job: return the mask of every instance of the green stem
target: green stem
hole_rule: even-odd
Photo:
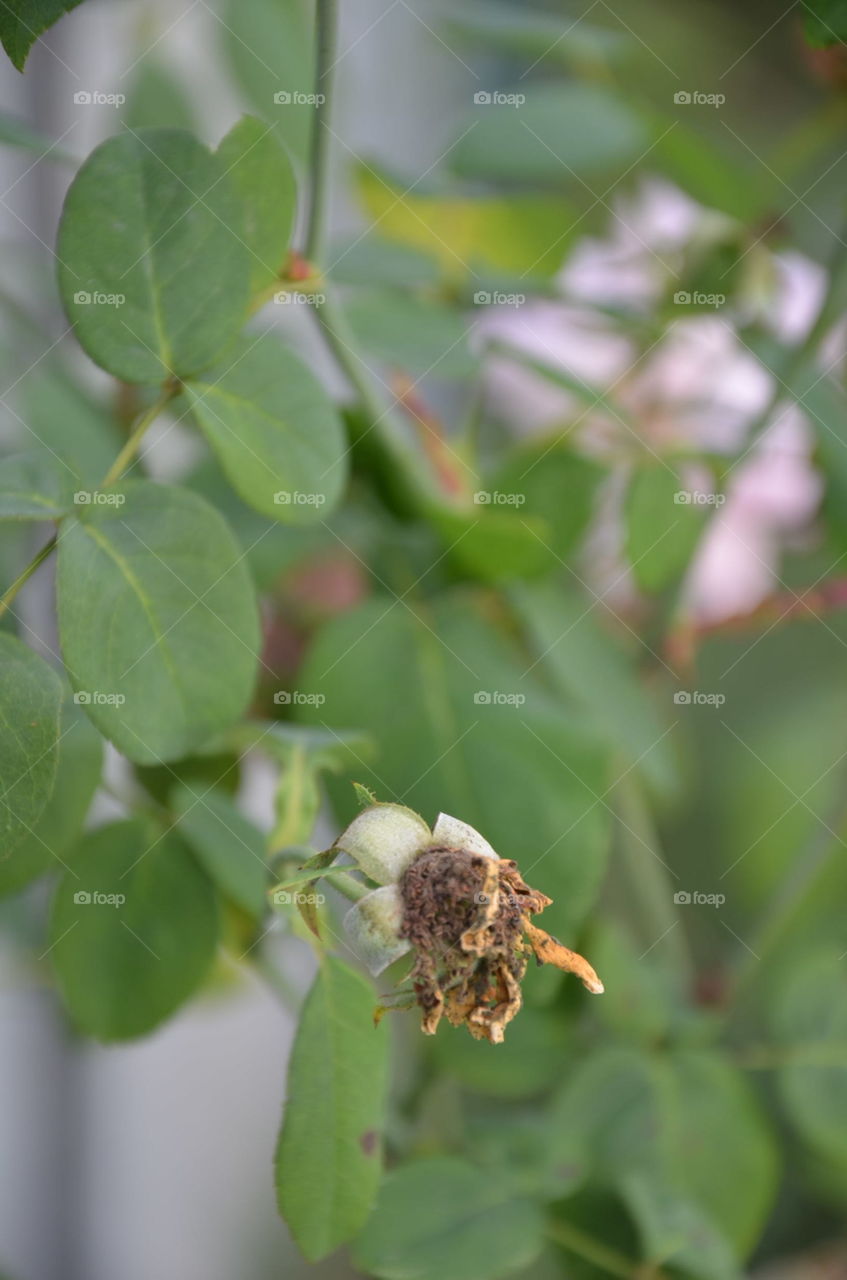
[[[393,405],[386,405],[382,394],[368,373],[367,363],[359,354],[356,340],[341,309],[330,295],[330,287],[324,284],[325,300],[313,310],[329,350],[356,393],[370,423],[362,435],[381,458],[404,507],[413,515],[435,515],[440,510],[455,513],[455,503],[451,503],[434,470],[404,436],[402,425],[394,418]],[[307,223],[304,254],[314,273],[321,275],[327,231],[330,125],[332,105],[338,11],[337,0],[317,0],[316,65],[316,91],[324,98],[317,108],[310,154],[311,197]]]
[[[312,133],[310,157],[311,194],[306,236],[305,256],[309,262],[322,261],[327,231],[327,207],[329,190],[330,134],[329,120],[331,116],[338,19],[338,0],[317,0],[316,13],[316,52],[315,91],[319,96]]]
[[[122,475],[135,456],[142,439],[155,419],[163,409],[176,394],[179,388],[177,383],[169,382],[162,390],[155,402],[141,414],[130,435],[101,482],[104,488],[116,482]]]
[[[326,874],[325,878],[330,885],[351,902],[359,901],[370,892],[368,886],[354,879],[348,871],[338,871]]]
[[[101,483],[104,488],[113,483],[119,478],[134,455],[144,434],[162,409],[178,392],[178,384],[174,382],[166,385],[157,399],[140,417],[131,434]],[[5,614],[21,588],[57,546],[57,535],[54,535],[42,548],[0,599],[0,618]]]
[[[784,367],[779,370],[774,389],[767,403],[748,431],[744,445],[744,454],[748,451],[752,443],[767,427],[773,414],[784,399],[793,399],[802,405],[802,395],[796,395],[792,389],[792,383],[808,361],[814,356],[823,338],[834,323],[843,314],[845,288],[847,284],[847,253],[840,238],[832,255],[827,276],[827,287],[814,320],[804,339],[787,353]]]
[[[662,1272],[631,1260],[571,1223],[557,1220],[548,1225],[548,1234],[557,1243],[583,1259],[624,1280],[638,1280],[638,1277],[651,1277],[655,1280],[661,1280]]]
[[[56,545],[57,538],[55,534],[41,549],[29,564],[7,590],[0,599],[0,618],[7,611],[20,589],[35,572],[42,562],[49,557]]]

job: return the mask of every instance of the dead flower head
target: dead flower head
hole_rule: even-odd
[[[527,885],[514,861],[500,858],[484,838],[469,825],[442,813],[431,831],[420,816],[397,804],[374,804],[363,811],[337,840],[336,849],[352,856],[361,870],[379,885],[350,909],[344,922],[352,941],[374,975],[411,950],[415,958],[409,977],[414,1000],[422,1010],[422,1031],[434,1034],[443,1015],[454,1025],[464,1024],[475,1038],[501,1043],[507,1025],[521,1008],[521,984],[530,956],[577,975],[589,991],[601,994],[604,986],[589,963],[538,927],[531,919],[551,903],[551,899]]]

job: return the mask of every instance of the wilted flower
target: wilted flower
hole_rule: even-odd
[[[568,949],[532,922],[531,917],[550,905],[551,899],[525,883],[514,860],[502,859],[475,829],[456,819],[441,813],[432,831],[418,814],[398,804],[375,804],[362,811],[336,842],[335,849],[352,857],[363,872],[380,886],[360,899],[347,914],[345,924],[352,941],[373,974],[378,975],[400,956],[414,950],[414,961],[409,977],[415,1001],[422,1010],[422,1031],[434,1035],[443,1014],[452,1025],[465,1024],[475,1038],[501,1043],[505,1028],[521,1007],[521,982],[530,956],[578,975],[589,992],[602,993],[603,985],[586,959]]]

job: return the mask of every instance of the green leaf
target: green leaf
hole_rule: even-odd
[[[673,1147],[672,1175],[677,1185],[701,1206],[743,1258],[757,1242],[773,1201],[777,1183],[778,1157],[774,1138],[743,1075],[715,1053],[704,1051],[680,1051],[671,1056],[669,1084],[672,1092],[670,1124]],[[734,1170],[732,1180],[726,1177],[728,1167]]]
[[[107,494],[124,503],[80,506],[77,515],[62,525],[59,542],[57,581],[60,634],[69,677],[96,726],[129,758],[143,765],[181,758],[238,718],[252,693],[260,639],[255,598],[246,565],[226,524],[208,503],[188,491],[143,481],[129,481]]]
[[[89,720],[69,698],[62,708],[57,769],[53,791],[39,818],[17,846],[12,856],[0,862],[0,896],[15,893],[46,872],[59,871],[66,863],[68,852],[78,839],[101,775],[103,751],[101,738]]]
[[[803,8],[804,14],[804,27],[807,40],[814,48],[827,48],[847,42],[847,0],[804,0]]]
[[[651,1055],[629,1048],[606,1047],[579,1061],[553,1106],[550,1117],[551,1164],[587,1160],[595,1178],[607,1185],[628,1187],[632,1178],[647,1182],[658,1199],[672,1185],[682,1199],[691,1201],[729,1242],[739,1256],[744,1256],[755,1244],[773,1200],[777,1170],[775,1143],[742,1076],[718,1055],[704,1051],[680,1051],[668,1056]],[[727,1180],[726,1168],[737,1170],[737,1176]]]
[[[54,785],[59,753],[59,722],[63,691],[59,678],[43,659],[12,635],[0,633],[0,788],[0,859],[7,858],[36,825],[50,798]]]
[[[276,1181],[280,1211],[302,1251],[311,1262],[327,1255],[358,1232],[371,1211],[379,1182],[387,1071],[387,1031],[373,1024],[374,994],[369,984],[338,959],[326,955],[304,1006],[289,1066],[287,1100],[276,1155]]]
[[[465,46],[476,52],[485,47],[524,57],[534,66],[543,59],[577,69],[601,66],[633,48],[634,42],[625,31],[590,24],[582,18],[566,27],[555,14],[493,0],[474,0],[474,2],[451,5],[441,19],[441,24],[460,47]]]
[[[28,123],[2,110],[0,114],[0,143],[35,153],[41,159],[48,159],[65,163],[79,164],[77,158],[49,138],[33,129]],[[2,16],[0,16],[0,27],[2,24]]]
[[[292,752],[278,782],[274,799],[276,820],[270,840],[270,849],[275,851],[306,844],[312,835],[320,808],[321,796],[317,769],[313,767],[305,750],[301,749]]]
[[[294,223],[297,196],[295,176],[288,155],[275,136],[272,127],[253,117],[244,116],[219,143],[217,154],[244,207],[244,238],[250,253],[251,292],[256,293],[277,277],[284,263]]]
[[[381,1189],[376,1211],[353,1248],[355,1265],[369,1274],[387,1280],[494,1280],[531,1263],[538,1256],[544,1241],[543,1217],[539,1205],[515,1195],[509,1183],[456,1158],[446,1157],[414,1161],[389,1174]]]
[[[0,519],[39,520],[51,520],[61,518],[73,504],[74,478],[61,461],[44,452],[32,451],[0,459]]]
[[[557,271],[581,223],[577,211],[562,201],[516,194],[505,197],[481,197],[441,191],[432,194],[409,190],[413,183],[380,174],[370,163],[356,172],[357,191],[381,236],[429,254],[438,261],[444,274],[452,278],[475,274],[476,267],[488,267],[501,272],[544,277]]]
[[[442,809],[478,828],[503,857],[516,858],[537,887],[555,899],[543,923],[565,941],[593,903],[604,872],[610,832],[609,812],[597,799],[607,788],[607,756],[581,718],[560,705],[526,673],[528,663],[476,604],[462,597],[451,597],[413,609],[378,598],[326,625],[307,659],[299,688],[325,696],[325,706],[299,706],[301,718],[316,722],[330,714],[337,725],[367,724],[378,753],[371,770],[355,762],[349,775],[388,799],[397,796],[431,823]],[[353,799],[349,786],[329,784],[342,816],[353,816]],[[515,803],[515,779],[520,778],[520,804]]]
[[[558,1082],[561,1076],[561,1066],[572,1045],[572,1033],[560,1009],[539,1009],[527,1004],[510,1027],[508,1035],[496,1053],[490,1052],[491,1046],[464,1034],[436,1036],[432,1045],[432,1053],[438,1067],[470,1090],[490,1097],[511,1099],[530,1097]]]
[[[518,106],[491,102],[474,105],[466,133],[450,153],[450,167],[465,177],[508,180],[581,187],[580,180],[623,171],[647,149],[650,139],[649,130],[629,105],[604,88],[584,83],[522,83],[517,89],[526,96],[526,102]]]
[[[648,693],[641,683],[637,667],[638,653],[627,653],[622,644],[597,621],[595,601],[559,585],[514,586],[509,594],[526,626],[530,645],[541,669],[561,695],[573,700],[589,715],[611,745],[623,754],[628,764],[635,765],[662,795],[673,791],[677,782],[677,766],[665,728]]]
[[[194,113],[181,81],[165,64],[156,60],[156,56],[149,53],[136,64],[126,95],[127,101],[121,113],[121,122],[134,131],[153,128],[178,128],[193,131],[196,125]]]
[[[451,511],[438,511],[434,520],[448,549],[450,560],[461,567],[465,573],[482,582],[497,584],[536,576],[549,570],[551,563],[549,547],[553,535],[546,522],[532,515],[525,517],[517,506],[487,506],[482,500],[489,495],[479,490],[474,496],[475,508],[473,515],[458,514]]]
[[[305,168],[310,137],[316,110],[314,103],[302,98],[314,93],[314,16],[308,0],[252,0],[248,5],[239,0],[226,0],[219,21],[219,33],[232,71],[243,93],[263,118],[274,124],[278,136],[283,140],[300,170]]]
[[[575,453],[565,445],[545,439],[520,447],[512,453],[489,485],[491,490],[501,495],[517,495],[523,499],[516,511],[520,519],[541,521],[545,531],[539,547],[544,556],[546,568],[551,569],[570,557],[579,544],[594,512],[598,488],[606,473],[606,469],[594,461]]]
[[[348,241],[333,246],[333,263],[329,270],[330,279],[339,283],[366,286],[379,285],[409,290],[418,287],[437,287],[441,279],[438,263],[431,254],[381,237],[376,227],[363,239],[360,234]]]
[[[667,1108],[663,1079],[654,1061],[634,1049],[619,1047],[604,1047],[576,1061],[549,1114],[550,1158],[552,1169],[563,1164],[587,1162],[596,1178],[608,1185],[632,1172],[655,1171],[665,1168],[669,1155],[669,1135],[664,1124]]]
[[[345,314],[360,345],[382,362],[399,370],[414,375],[430,374],[436,378],[469,377],[479,365],[479,356],[470,350],[469,341],[472,328],[464,314],[454,308],[396,290],[357,290],[345,305]]]
[[[596,1006],[596,1016],[617,1035],[649,1044],[657,1044],[669,1030],[673,1009],[666,976],[634,947],[619,924],[607,924],[597,929],[592,929],[590,951],[593,966],[603,977],[605,996]]]
[[[43,451],[52,462],[66,465],[68,477],[79,476],[79,487],[94,488],[99,484],[118,452],[122,443],[112,412],[89,396],[59,368],[47,366],[47,362],[42,360],[22,383],[21,414],[27,431],[23,441],[27,451]]]
[[[50,925],[50,955],[61,995],[75,1024],[83,1031],[103,1041],[128,1039],[146,1034],[168,1017],[197,989],[209,971],[215,953],[219,926],[217,900],[211,883],[174,831],[161,835],[148,823],[136,820],[111,824],[86,837],[73,858],[73,871],[62,878],[55,896]]]
[[[624,1201],[640,1228],[645,1258],[670,1265],[688,1275],[705,1280],[742,1280],[742,1274],[727,1240],[698,1206],[683,1197],[672,1185],[631,1174],[623,1180],[621,1191]]]
[[[29,52],[36,39],[66,13],[77,7],[81,0],[9,0],[0,9],[0,41],[16,69],[22,72]]]
[[[704,507],[683,499],[691,498],[679,475],[672,467],[658,461],[637,467],[632,477],[626,501],[626,553],[638,585],[643,591],[654,592],[662,590],[680,576],[687,568],[705,524]]]
[[[82,346],[96,363],[125,381],[152,383],[198,371],[215,359],[240,328],[246,315],[250,267],[241,220],[241,205],[218,160],[187,132],[167,128],[125,133],[104,142],[84,162],[66,196],[58,236],[59,282],[64,306]]]
[[[816,381],[811,386],[798,388],[800,406],[805,412],[816,439],[816,453],[818,462],[825,476],[827,486],[824,501],[824,514],[842,541],[847,535],[847,442],[847,394],[832,378],[818,378],[815,370]]]
[[[269,879],[265,856],[264,838],[259,830],[243,816],[231,798],[220,789],[181,785],[172,791],[171,804],[177,817],[177,828],[219,890],[253,917],[261,918],[267,905],[266,891]]]
[[[835,951],[815,951],[800,962],[781,988],[772,1013],[772,1022],[781,1044],[785,1046],[787,1063],[778,1072],[779,1088],[786,1111],[799,1132],[812,1149],[841,1166],[847,1166],[847,1009],[844,959]]]
[[[245,501],[267,516],[297,524],[321,521],[338,500],[346,478],[345,437],[341,421],[330,399],[309,369],[271,335],[258,339],[244,339],[228,353],[225,363],[186,383],[185,392],[193,412],[231,483]]]

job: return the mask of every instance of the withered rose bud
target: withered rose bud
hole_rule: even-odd
[[[588,990],[599,995],[604,986],[589,963],[538,927],[531,919],[552,901],[525,883],[514,860],[502,859],[473,827],[442,813],[431,831],[418,815],[398,804],[374,804],[363,811],[337,840],[335,849],[352,857],[361,871],[381,885],[352,906],[344,921],[352,942],[372,973],[378,975],[403,954],[414,950],[409,993],[422,1011],[422,1031],[434,1034],[443,1015],[454,1025],[464,1024],[475,1038],[501,1043],[507,1025],[522,1006],[521,984],[530,956],[578,975]]]

